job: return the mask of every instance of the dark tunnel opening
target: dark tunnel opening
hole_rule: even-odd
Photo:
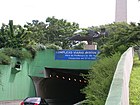
[[[81,73],[74,73],[74,75],[72,71],[71,73],[57,71],[53,71],[49,72],[47,70],[48,75],[47,73],[48,77],[47,78],[37,77],[32,77],[33,80],[35,85],[36,93],[37,96],[40,96],[46,99],[47,99],[50,104],[51,105],[73,105],[73,104],[83,100],[85,99],[85,95],[81,93],[81,89],[83,88],[87,85],[87,81],[84,78],[79,75]]]

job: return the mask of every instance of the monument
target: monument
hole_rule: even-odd
[[[85,35],[84,36],[79,34],[73,36],[69,38],[68,39],[72,41],[87,41],[87,43],[89,44],[85,45],[84,49],[91,50],[97,50],[97,43],[95,43],[95,40],[101,37],[104,37],[108,35],[108,34],[105,28],[102,28],[100,32],[94,31],[95,30],[90,30],[86,31],[89,32]]]
[[[127,0],[116,0],[116,9],[115,18],[115,22],[127,22]]]

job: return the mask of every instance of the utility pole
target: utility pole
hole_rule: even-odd
[[[127,0],[116,0],[116,9],[115,13],[116,11],[115,16],[115,22],[127,22]]]

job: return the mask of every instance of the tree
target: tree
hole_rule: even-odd
[[[1,43],[0,48],[19,48],[17,49],[25,48],[30,42],[28,39],[28,32],[23,28],[19,25],[13,25],[13,20],[9,20],[9,24],[8,25],[2,24],[2,26],[0,30],[0,39]]]
[[[88,83],[88,85],[81,91],[86,94],[86,99],[87,100],[83,101],[83,105],[104,105],[109,91],[110,86],[114,73],[117,64],[119,59],[120,59],[121,53],[123,53],[129,47],[137,45],[138,47],[140,44],[140,23],[137,24],[133,23],[128,24],[126,23],[111,23],[113,24],[103,25],[105,26],[96,27],[98,31],[101,27],[105,27],[107,30],[109,34],[109,36],[104,38],[105,37],[100,38],[98,41],[99,48],[103,56],[98,56],[102,59],[97,60],[94,64],[92,68],[87,75]],[[120,53],[117,53],[118,52]]]
[[[27,22],[28,23],[24,25],[24,27],[29,33],[30,31],[30,34],[29,39],[33,41],[35,43],[39,43],[44,44],[48,41],[47,40],[45,36],[46,32],[47,24],[46,24],[43,22],[39,22],[39,20],[32,20],[32,22],[31,23]]]
[[[79,25],[78,24],[73,22],[74,23],[67,22],[66,20],[62,19],[57,19],[54,17],[49,17],[46,19],[46,23],[42,22],[40,22],[37,20],[33,20],[32,23],[30,23],[28,22],[25,26],[24,24],[24,28],[26,28],[30,33],[30,39],[34,40],[34,42],[38,44],[38,43],[41,44],[45,45],[54,44],[59,46],[63,48],[63,49],[67,49],[70,48],[69,44],[71,43],[67,38],[72,36],[73,35],[75,34],[73,33],[79,29]]]
[[[137,23],[130,23],[131,31],[130,29],[128,35],[129,33],[129,37],[126,39],[127,41],[128,42],[132,45],[140,46],[140,23],[135,24]]]
[[[111,55],[117,52],[121,52],[122,54],[129,46],[130,48],[129,44],[130,43],[125,40],[129,37],[128,31],[129,32],[130,29],[131,31],[131,28],[129,24],[125,23],[114,23],[104,26],[104,27],[108,30],[109,36],[103,39],[102,37],[102,40],[105,40],[105,44],[104,42],[100,47],[102,49],[103,53],[107,55]]]
[[[136,26],[134,25],[121,22],[117,22],[119,23],[115,23],[104,25],[98,27],[94,27],[94,30],[100,30],[101,28],[105,28],[108,33],[108,36],[104,37],[102,37],[95,41],[98,43],[98,48],[102,53],[103,55],[108,56],[109,56],[117,52],[123,53],[128,48],[135,45],[137,44],[135,43],[139,43],[139,32],[140,28],[136,25]]]
[[[68,49],[71,47],[69,46],[71,42],[67,39],[72,36],[73,36],[75,31],[79,30],[79,25],[76,23],[75,22],[71,23],[66,21],[67,20],[61,19],[57,19],[54,17],[48,17],[46,20],[46,21],[48,24],[48,25],[45,36],[47,39],[49,43],[55,43],[55,44],[60,46],[64,49]]]

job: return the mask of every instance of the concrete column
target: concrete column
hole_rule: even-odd
[[[127,0],[116,0],[116,9],[115,18],[115,22],[127,22]]]
[[[36,96],[40,96],[43,97],[43,94],[41,88],[40,90],[41,85],[40,85],[42,80],[45,78],[39,77],[32,77],[34,76],[31,77],[33,81],[35,86]]]

